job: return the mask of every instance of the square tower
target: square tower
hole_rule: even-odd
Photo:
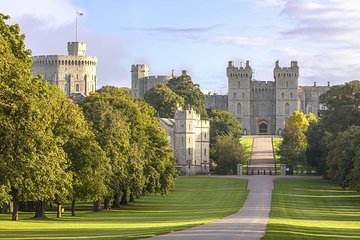
[[[234,61],[229,61],[227,69],[228,85],[228,111],[232,113],[235,117],[238,122],[240,122],[244,135],[251,133],[251,126],[250,122],[251,112],[251,89],[252,69],[248,60],[246,63],[245,69],[240,63],[240,67],[236,67]]]
[[[290,67],[285,67],[281,68],[279,65],[279,61],[276,61],[274,71],[274,75],[276,90],[276,134],[280,134],[289,116],[295,111],[299,111],[298,98],[298,87],[299,69],[297,61],[291,61]]]

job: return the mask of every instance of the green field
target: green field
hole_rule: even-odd
[[[176,189],[166,197],[162,197],[157,195],[148,196],[141,199],[137,199],[135,203],[124,207],[120,210],[104,211],[96,213],[89,211],[78,211],[76,217],[71,217],[69,211],[65,211],[63,218],[57,219],[54,212],[47,212],[48,220],[31,220],[32,213],[20,213],[20,221],[16,222],[8,221],[12,217],[8,214],[0,214],[0,238],[13,239],[136,239],[144,237],[148,237],[197,225],[204,224],[233,213],[240,209],[247,196],[246,181],[238,179],[232,179],[204,177],[178,177],[177,182]]]
[[[249,158],[250,158],[252,151],[253,142],[253,138],[251,137],[243,137],[241,138],[240,139],[241,144],[245,147],[245,148]]]
[[[272,198],[272,207],[267,232],[263,240],[286,240],[311,239],[315,240],[328,239],[334,240],[337,239],[360,239],[360,194],[343,190],[335,184],[324,180],[311,178],[312,179],[277,179],[275,182],[275,187]]]

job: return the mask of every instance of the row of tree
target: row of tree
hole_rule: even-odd
[[[290,118],[287,124],[284,133],[284,140],[280,150],[280,154],[284,163],[299,164],[307,165],[316,169],[318,174],[335,181],[342,187],[360,191],[360,81],[353,81],[342,85],[334,86],[328,91],[320,96],[320,103],[327,107],[319,112],[319,121],[309,116],[307,124],[304,116],[299,117],[301,113],[295,113]],[[293,129],[292,134],[287,134],[292,131],[286,129]],[[292,140],[294,142],[289,144]]]
[[[144,101],[132,99],[128,89],[104,87],[83,101],[80,106],[74,103],[60,90],[55,86],[51,86],[32,76],[30,51],[25,49],[24,40],[25,36],[20,33],[19,25],[8,25],[4,22],[10,17],[0,14],[0,168],[0,205],[12,201],[14,205],[12,219],[17,221],[19,202],[35,202],[36,218],[45,218],[45,202],[52,201],[58,205],[58,216],[61,217],[61,204],[71,201],[72,205],[72,214],[75,215],[75,201],[94,201],[94,210],[98,210],[103,199],[105,208],[117,207],[146,193],[159,193],[164,194],[173,189],[177,172],[165,131],[161,127],[155,115],[155,110]]]

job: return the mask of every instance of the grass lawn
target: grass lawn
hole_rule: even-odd
[[[360,239],[360,193],[355,193],[343,190],[333,183],[319,179],[311,179],[277,179],[275,182],[275,187],[272,198],[272,207],[267,232],[263,240],[283,240],[314,239],[314,240],[329,239],[333,240],[338,239]]]
[[[252,151],[253,141],[253,137],[244,137],[240,138],[240,141],[241,143],[245,148],[249,158],[250,158]]]
[[[136,202],[124,207],[120,210],[104,211],[96,213],[89,211],[78,211],[76,217],[71,217],[69,211],[65,211],[63,218],[57,219],[54,212],[47,212],[48,220],[35,220],[29,219],[34,213],[19,213],[20,221],[16,222],[8,221],[12,217],[8,214],[0,214],[0,238],[13,239],[135,239],[152,236],[172,231],[184,229],[193,226],[207,223],[235,212],[240,209],[247,196],[246,184],[246,180],[234,179],[199,177],[178,177],[177,182],[176,189],[166,197],[155,195],[145,197],[136,200]]]

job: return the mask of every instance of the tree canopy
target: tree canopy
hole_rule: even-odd
[[[183,108],[184,106],[184,99],[180,96],[179,96],[175,93],[165,84],[161,84],[151,89],[146,92],[144,97],[145,101],[151,105],[156,110],[158,115],[163,118],[173,118],[177,109],[180,107]]]

